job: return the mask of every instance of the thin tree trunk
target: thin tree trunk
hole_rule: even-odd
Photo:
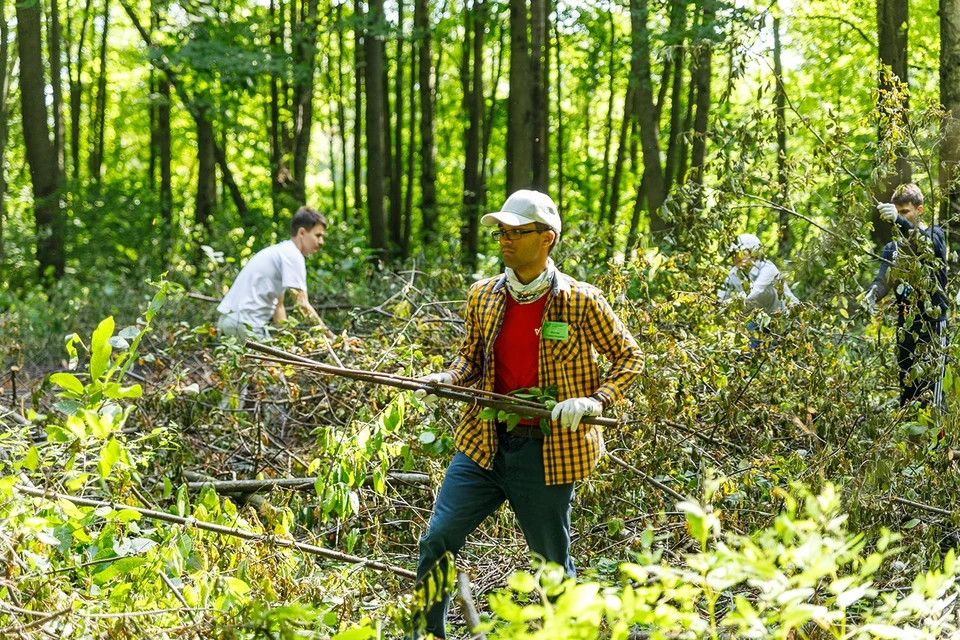
[[[158,80],[157,138],[158,146],[158,161],[160,169],[160,186],[159,190],[161,218],[166,226],[168,232],[172,238],[173,228],[172,163],[171,112],[171,102],[170,83],[165,75]]]
[[[712,56],[713,42],[704,39],[700,44],[692,79],[693,84],[696,88],[696,113],[693,125],[693,136],[691,162],[692,179],[696,187],[694,195],[693,210],[698,212],[703,206],[703,174],[705,170],[708,117],[711,99],[710,86],[712,71]],[[715,21],[716,9],[712,0],[708,0],[703,6],[702,19],[702,27],[707,27]]]
[[[506,48],[504,44],[505,35],[501,24],[499,28],[498,50],[496,66],[493,79],[491,83],[490,104],[489,110],[484,118],[483,136],[482,143],[480,169],[480,180],[478,200],[482,209],[487,209],[487,170],[489,154],[489,148],[498,105],[497,97],[497,89],[502,77],[504,52]]]
[[[608,99],[606,119],[603,161],[602,196],[598,216],[598,222],[602,222],[608,214],[608,204],[610,200],[610,153],[614,132],[615,81],[617,64],[615,55],[616,47],[616,24],[613,16],[612,1],[608,13],[610,32],[610,39],[608,65]]]
[[[562,71],[560,37],[559,25],[554,21],[553,28],[556,57],[557,129],[557,185],[555,202],[559,211],[564,211],[563,201],[564,195],[564,168],[563,164],[565,147],[564,146],[564,130],[563,99],[561,75]],[[588,178],[587,185],[590,182]]]
[[[354,198],[353,205],[354,219],[360,220],[363,197],[363,184],[364,180],[362,151],[363,147],[364,78],[366,74],[366,69],[363,20],[365,20],[362,0],[355,0],[354,10],[355,16],[354,62],[355,72],[354,99],[354,139],[353,143],[354,163],[354,179],[353,184]]]
[[[410,118],[408,143],[407,148],[407,179],[404,204],[404,214],[403,237],[401,247],[401,256],[404,261],[410,256],[411,248],[413,208],[413,198],[416,169],[416,157],[417,93],[414,89],[417,77],[418,67],[416,48],[412,45],[409,66],[409,83],[410,89],[408,93]]]
[[[211,230],[211,219],[215,212],[217,204],[216,161],[216,143],[214,129],[212,123],[208,118],[209,107],[204,106],[197,109],[198,114],[196,119],[197,133],[197,149],[198,169],[195,214],[195,221],[202,229],[208,238]]]
[[[432,26],[430,22],[430,0],[415,0],[415,11],[414,24],[419,44],[418,51],[420,98],[420,179],[421,197],[420,204],[422,220],[421,241],[425,247],[431,245],[436,232],[437,216],[435,150],[435,95],[434,76],[432,70]]]
[[[368,3],[369,11],[368,27],[365,33],[366,83],[366,115],[367,201],[370,230],[370,247],[380,259],[387,259],[387,224],[383,189],[384,175],[385,130],[383,106],[383,76],[384,54],[382,40],[374,35],[382,29],[384,19],[383,0],[372,0]]]
[[[65,151],[63,131],[62,65],[62,55],[61,48],[62,36],[59,15],[59,5],[58,0],[50,0],[50,12],[48,26],[48,39],[49,61],[51,76],[53,118],[53,141],[58,169],[62,177],[64,169],[64,161]]]
[[[681,42],[675,50],[675,56],[673,70],[674,76],[672,82],[669,134],[664,174],[665,178],[665,188],[668,194],[677,177],[678,154],[679,156],[682,124],[682,113],[684,108],[682,96],[684,86],[685,48]],[[680,28],[685,29],[685,12],[687,8],[683,5],[684,21]],[[676,4],[683,4],[681,1]]]
[[[482,178],[480,171],[481,138],[483,133],[483,81],[482,83],[484,34],[486,23],[486,3],[480,0],[476,0],[472,8],[464,7],[466,41],[464,45],[464,57],[461,71],[464,97],[464,106],[468,121],[465,137],[463,216],[461,224],[461,244],[462,258],[465,264],[471,265],[475,264],[478,247],[480,208],[480,186]]]
[[[34,198],[34,211],[37,235],[36,244],[36,255],[39,265],[39,278],[44,279],[51,274],[58,279],[63,275],[65,264],[64,221],[59,210],[59,195],[61,176],[54,146],[48,126],[41,26],[40,2],[27,3],[16,3],[17,27],[18,34],[17,41],[21,63],[20,86],[22,121],[26,157],[30,172]]]
[[[282,205],[281,201],[286,181],[286,171],[283,165],[283,154],[281,137],[280,110],[280,76],[277,70],[273,68],[270,79],[270,118],[268,132],[270,155],[271,188],[273,219],[273,224],[277,229],[282,223]],[[278,0],[270,0],[269,8],[270,24],[270,49],[273,55],[282,59],[281,51],[282,47],[281,34],[283,21],[282,10],[278,8]]]
[[[86,0],[83,12],[80,32],[78,37],[76,59],[75,63],[71,65],[72,69],[68,68],[68,76],[70,80],[70,113],[71,135],[70,139],[71,153],[71,169],[73,180],[79,183],[80,155],[80,128],[83,86],[82,85],[82,76],[84,68],[84,60],[83,56],[85,48],[86,33],[91,10],[92,0]],[[70,58],[68,51],[68,66]]]
[[[109,0],[105,0],[100,48],[97,90],[97,95],[95,101],[95,108],[91,118],[91,132],[93,140],[92,149],[88,157],[90,178],[98,184],[102,176],[102,168],[104,156],[105,122],[107,78],[107,69],[106,65],[109,27]]]
[[[881,147],[886,146],[886,140],[893,135],[891,129],[907,127],[909,101],[908,84],[908,0],[877,0],[878,50],[881,67],[878,79],[880,124],[878,136]],[[911,169],[904,148],[898,147],[895,151],[895,171],[884,179],[876,197],[880,202],[887,202],[898,184],[911,182]],[[886,244],[892,237],[892,226],[880,220],[879,213],[874,207],[872,211],[873,227],[872,239],[878,247]]]
[[[348,222],[352,222],[355,216],[351,215],[352,209],[348,208],[347,193],[347,170],[348,162],[345,102],[344,89],[343,54],[345,44],[342,17],[343,3],[337,3],[336,8],[336,24],[337,46],[336,54],[337,68],[337,93],[336,97],[337,107],[338,127],[340,139],[341,165],[343,169],[343,176],[340,196],[341,208]]]
[[[293,164],[294,194],[299,205],[306,204],[306,181],[313,120],[313,98],[315,79],[318,0],[306,0],[306,5],[300,9],[305,12],[296,23],[298,29],[293,32],[293,54],[294,60],[293,79],[294,106],[293,137]]]
[[[789,203],[788,179],[786,163],[787,151],[785,90],[783,82],[783,74],[780,33],[780,19],[778,15],[773,18],[774,42],[774,67],[776,86],[775,95],[776,117],[778,188],[776,202],[785,208]],[[785,211],[780,211],[778,215],[779,236],[778,249],[778,255],[783,257],[788,255],[792,242],[789,225],[790,215]]]
[[[254,228],[257,222],[252,216],[239,188],[238,184],[228,164],[226,153],[226,136],[224,135],[220,145],[214,145],[214,151],[217,165],[220,167],[223,183],[229,193],[243,225],[247,228]]]
[[[619,207],[620,195],[620,184],[629,142],[629,133],[630,123],[633,117],[633,111],[635,87],[631,81],[624,100],[624,111],[619,133],[619,141],[610,188],[610,203],[605,218],[607,227],[612,231],[615,227]]]
[[[404,113],[403,88],[404,70],[403,62],[404,48],[403,26],[404,8],[404,0],[398,0],[397,9],[397,22],[394,97],[395,124],[394,131],[394,142],[392,152],[393,166],[390,183],[390,227],[391,241],[399,250],[403,258],[403,204],[402,199],[403,149]]]
[[[532,183],[535,189],[545,193],[550,190],[549,133],[550,95],[549,91],[550,77],[549,71],[550,63],[550,33],[549,22],[550,0],[530,0],[531,37],[530,42],[530,57],[532,88]]]
[[[532,97],[533,91],[529,48],[527,4],[526,0],[510,0],[510,18],[511,44],[506,153],[506,194],[532,186],[533,172],[532,140],[534,136],[532,106]]]
[[[7,182],[5,169],[8,134],[8,104],[11,76],[8,71],[16,62],[10,59],[9,34],[9,28],[6,18],[6,0],[0,0],[0,278],[5,278],[4,226],[4,220],[6,216],[6,198]]]
[[[940,223],[948,225],[947,232],[952,245],[960,240],[960,225],[955,225],[950,221],[960,213],[960,138],[960,0],[940,0],[940,37],[941,41],[940,62],[940,99],[945,109],[949,112],[942,125],[944,140],[941,152],[940,184],[943,204],[940,214]]]
[[[631,0],[632,36],[632,51],[637,70],[635,74],[638,108],[636,115],[639,125],[644,169],[641,184],[645,187],[646,201],[649,212],[651,233],[664,232],[668,227],[660,215],[660,209],[666,198],[665,183],[661,162],[659,125],[652,84],[650,42],[647,22],[649,13],[648,0]],[[642,202],[638,192],[635,207]]]

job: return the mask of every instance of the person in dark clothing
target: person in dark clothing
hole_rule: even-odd
[[[914,183],[897,187],[891,202],[878,204],[881,219],[896,226],[899,237],[885,246],[879,271],[864,299],[871,311],[892,289],[895,293],[898,316],[897,345],[901,407],[916,399],[927,402],[922,396],[930,390],[935,406],[943,406],[942,388],[946,339],[947,306],[946,242],[943,230],[937,226],[927,226],[920,223],[923,212],[923,194]]]

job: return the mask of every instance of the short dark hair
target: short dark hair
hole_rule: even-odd
[[[291,222],[291,236],[296,236],[299,228],[303,228],[308,231],[319,225],[323,225],[325,229],[328,225],[328,222],[324,215],[313,209],[306,206],[301,206],[294,215]]]
[[[541,223],[535,223],[535,229],[540,232],[551,231],[554,233],[554,238],[548,250],[548,255],[552,252],[559,242],[560,236],[559,232],[551,226]]]
[[[913,183],[899,185],[894,192],[891,200],[894,205],[900,205],[911,204],[918,207],[923,205],[924,199],[922,192],[918,186]]]

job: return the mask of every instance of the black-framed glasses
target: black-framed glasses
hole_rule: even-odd
[[[504,238],[513,241],[519,240],[524,235],[532,233],[541,233],[550,229],[539,228],[534,229],[522,229],[496,230],[491,233],[492,236],[495,241],[499,241]]]

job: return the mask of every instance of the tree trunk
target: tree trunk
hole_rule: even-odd
[[[281,138],[280,105],[280,75],[275,68],[271,71],[270,84],[270,117],[268,133],[270,152],[271,190],[272,200],[273,222],[277,229],[282,223],[282,195],[286,181],[286,170],[283,164],[283,151]],[[280,59],[282,50],[281,34],[283,21],[282,10],[278,10],[278,0],[270,0],[269,8],[270,24],[270,51]]]
[[[530,0],[530,17],[531,23],[530,56],[532,87],[532,183],[535,189],[545,193],[549,192],[550,183],[549,140],[549,124],[550,104],[549,83],[550,51],[549,24],[550,0]]]
[[[94,110],[91,119],[92,148],[88,158],[90,178],[98,184],[102,176],[102,168],[104,156],[105,121],[107,77],[107,69],[106,65],[109,27],[109,0],[105,0],[100,47],[97,93]]]
[[[354,218],[351,214],[351,210],[348,206],[347,195],[347,172],[348,160],[346,127],[347,125],[345,105],[344,87],[345,77],[343,69],[344,34],[342,16],[343,3],[338,3],[336,7],[336,24],[337,46],[336,54],[337,68],[337,92],[336,99],[337,107],[338,129],[340,137],[340,151],[343,174],[341,183],[340,204],[341,210],[348,221],[352,222]]]
[[[59,194],[61,179],[55,148],[50,136],[46,99],[40,7],[39,2],[16,4],[20,74],[21,109],[25,150],[30,172],[34,198],[34,211],[37,235],[36,244],[36,255],[39,265],[39,277],[44,280],[49,274],[58,279],[63,275],[65,265],[64,224],[59,208]]]
[[[632,36],[632,44],[633,58],[636,64],[636,97],[638,104],[636,116],[639,123],[644,169],[641,183],[644,187],[650,219],[650,229],[652,233],[662,233],[669,227],[659,214],[662,205],[666,198],[664,175],[660,157],[660,140],[659,124],[652,83],[650,46],[649,33],[647,24],[649,11],[648,0],[631,0]],[[642,202],[638,191],[637,204]],[[627,246],[628,252],[633,246]]]
[[[941,41],[940,62],[940,100],[945,109],[949,112],[942,125],[944,140],[941,152],[940,184],[943,205],[940,211],[940,222],[948,225],[947,230],[951,245],[960,241],[960,226],[953,225],[950,221],[960,213],[960,138],[960,0],[940,0],[940,37]]]
[[[354,198],[353,205],[354,219],[360,220],[363,197],[362,187],[364,178],[362,153],[363,145],[363,106],[364,77],[366,73],[366,65],[364,47],[364,28],[362,23],[364,17],[362,0],[355,0],[355,36],[354,49],[355,75],[354,98],[354,130],[353,150],[354,158],[354,179],[353,184]]]
[[[787,155],[786,122],[786,101],[781,54],[780,27],[780,19],[778,15],[773,19],[774,41],[774,67],[776,86],[775,94],[776,116],[778,187],[776,202],[782,206],[787,206],[789,202],[788,180],[786,162]],[[792,244],[792,240],[789,226],[790,214],[785,211],[778,211],[779,236],[778,247],[778,255],[784,257],[788,255]]]
[[[436,233],[437,216],[435,150],[435,91],[432,67],[432,26],[430,22],[430,0],[415,0],[415,9],[414,24],[419,44],[417,53],[419,69],[420,107],[420,179],[421,197],[420,204],[422,220],[421,240],[424,246],[430,246]]]
[[[487,169],[489,154],[489,150],[493,127],[496,117],[498,103],[497,98],[497,89],[502,77],[504,52],[506,48],[504,44],[504,29],[499,24],[498,55],[489,97],[490,105],[489,110],[484,118],[483,135],[481,146],[481,155],[479,175],[480,179],[478,201],[482,210],[487,210]]]
[[[48,38],[49,60],[51,76],[53,119],[53,141],[58,171],[62,177],[64,169],[64,159],[65,151],[63,131],[62,65],[62,55],[61,48],[62,36],[59,15],[59,7],[58,0],[50,0],[51,4],[48,25]]]
[[[608,12],[610,31],[610,37],[608,67],[608,90],[609,98],[607,108],[603,159],[602,196],[598,216],[598,222],[603,222],[607,213],[610,200],[610,153],[614,132],[614,119],[615,93],[614,89],[617,64],[616,63],[616,23],[614,19],[611,2]]]
[[[393,132],[394,140],[391,156],[393,161],[390,183],[390,232],[392,244],[399,249],[402,256],[403,232],[403,205],[402,198],[403,152],[404,111],[403,90],[404,66],[403,67],[404,40],[403,36],[404,0],[398,0],[397,11],[396,56],[395,67],[394,100],[395,123]]]
[[[506,189],[507,195],[517,190],[531,187],[533,178],[533,156],[532,152],[534,136],[532,106],[532,98],[534,91],[529,50],[527,5],[526,0],[510,0],[510,18],[511,40],[510,73],[507,123],[506,162]]]
[[[8,69],[12,67],[14,63],[10,58],[9,35],[9,29],[6,17],[6,0],[0,0],[0,278],[5,278],[5,261],[3,225],[6,214],[5,199],[7,187],[6,172],[5,173],[8,132],[8,102],[11,77],[8,73]]]
[[[700,41],[691,83],[696,87],[696,113],[693,125],[693,136],[691,162],[692,179],[696,187],[694,195],[693,210],[698,211],[703,208],[703,174],[705,170],[707,133],[709,110],[711,100],[710,85],[712,70],[712,59],[713,41],[707,37]],[[702,12],[701,31],[712,29],[716,14],[716,7],[711,0],[703,5]]]
[[[70,80],[70,114],[71,134],[70,138],[71,158],[71,171],[74,182],[79,182],[80,157],[80,128],[83,86],[82,81],[83,76],[86,33],[91,10],[92,0],[86,0],[83,12],[80,32],[78,37],[76,59],[71,66],[69,62],[70,56],[68,50],[68,76]]]
[[[155,78],[156,96],[152,103],[152,118],[151,181],[154,181],[155,167],[159,166],[160,180],[158,195],[161,222],[168,241],[172,240],[172,204],[170,106],[170,82],[162,71]],[[151,17],[152,29],[159,29],[161,8],[159,0],[154,0],[151,4]]]
[[[300,9],[305,12],[296,23],[297,29],[293,34],[293,131],[293,181],[294,193],[298,206],[306,204],[306,190],[307,168],[313,120],[313,98],[315,79],[318,0],[306,0],[306,5]]]
[[[906,127],[908,119],[909,100],[908,87],[908,0],[877,0],[878,49],[881,68],[878,80],[880,124],[878,135],[881,148],[886,146],[886,140],[890,138],[892,129]],[[895,171],[884,179],[876,198],[882,202],[888,202],[897,185],[911,181],[911,171],[905,149],[901,147],[895,150]],[[877,246],[884,246],[892,237],[892,226],[880,220],[878,211],[874,208],[872,238]]]
[[[461,250],[464,264],[475,265],[478,248],[480,206],[481,164],[480,159],[483,130],[484,93],[482,83],[484,34],[486,26],[486,2],[476,0],[472,8],[464,7],[465,29],[468,39],[464,44],[464,58],[462,69],[464,104],[468,122],[465,137],[463,216],[461,224]],[[472,43],[472,47],[468,47],[468,43]]]
[[[620,184],[629,142],[629,135],[630,123],[633,117],[635,86],[631,80],[624,101],[624,111],[619,133],[619,141],[610,188],[610,203],[605,218],[607,227],[612,234],[616,224],[620,198]]]
[[[682,116],[684,108],[683,99],[685,56],[685,47],[681,40],[674,53],[673,76],[671,91],[671,103],[669,136],[668,141],[664,174],[665,178],[665,188],[668,194],[674,182],[678,179],[677,171],[682,127]],[[686,3],[680,0],[675,3],[681,6],[684,21],[679,25],[682,30],[686,30]]]
[[[417,104],[417,93],[414,89],[417,80],[418,66],[416,48],[412,45],[409,66],[409,79],[408,106],[410,114],[409,135],[407,149],[407,178],[404,205],[404,216],[403,235],[401,247],[401,256],[404,261],[410,256],[412,231],[413,207],[413,198],[416,168],[415,152],[416,148]]]
[[[384,59],[383,42],[378,35],[382,28],[384,19],[383,0],[372,0],[368,3],[369,11],[368,27],[365,32],[366,86],[366,117],[367,199],[371,248],[380,259],[387,259],[387,224],[383,189],[385,140],[384,139],[383,84],[382,79]]]
[[[564,153],[565,149],[564,142],[564,125],[562,83],[561,75],[562,71],[560,34],[559,25],[555,22],[553,26],[554,40],[554,48],[556,52],[556,67],[557,139],[556,151],[557,161],[557,183],[555,201],[559,212],[564,211],[563,201],[564,197]],[[588,178],[587,185],[590,182]]]
[[[212,215],[213,217],[217,204],[216,161],[216,144],[213,126],[207,115],[209,107],[204,106],[197,109],[196,125],[197,129],[197,145],[198,171],[195,216],[195,222],[202,228],[205,235],[209,238]]]

